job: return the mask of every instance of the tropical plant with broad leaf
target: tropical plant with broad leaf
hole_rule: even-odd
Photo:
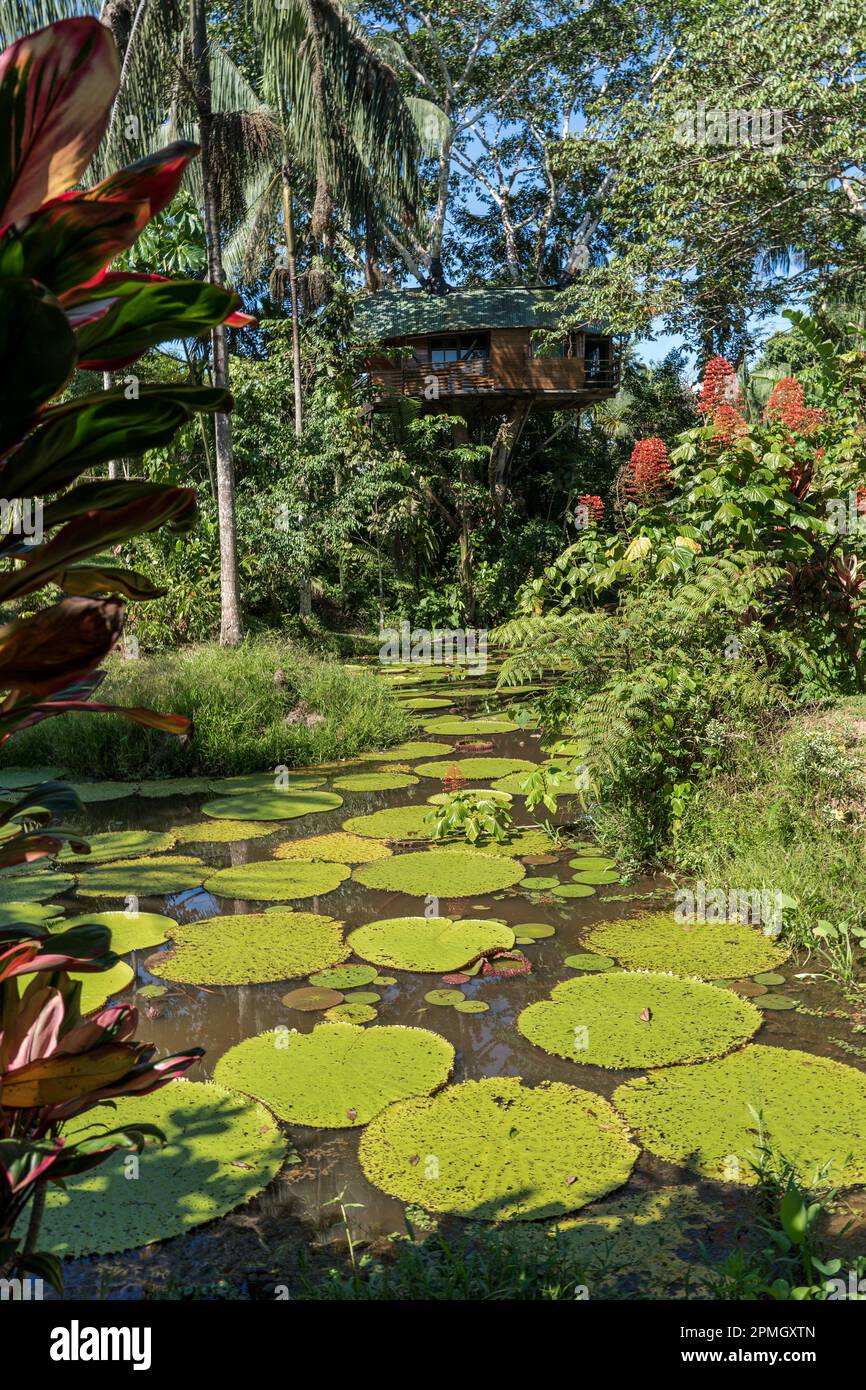
[[[77,368],[121,372],[157,342],[204,333],[223,322],[246,322],[235,295],[216,285],[110,269],[113,262],[172,199],[197,146],[179,142],[84,189],[76,188],[108,123],[121,75],[111,32],[91,17],[64,20],[17,41],[0,56],[0,354],[5,384],[0,433],[0,489],[14,525],[0,539],[0,604],[22,599],[41,606],[0,626],[0,745],[17,730],[64,713],[113,711],[143,726],[183,735],[190,725],[183,717],[102,704],[92,699],[104,676],[98,663],[114,649],[123,631],[124,598],[143,600],[160,594],[147,577],[114,564],[114,550],[127,540],[167,525],[180,532],[192,527],[196,504],[192,489],[98,478],[99,467],[118,454],[135,457],[166,441],[196,413],[229,410],[228,392],[203,386],[140,384],[133,372],[112,391],[62,396]],[[111,1096],[147,1092],[179,1075],[201,1055],[200,1049],[157,1061],[150,1046],[134,1040],[137,1011],[124,1005],[82,1020],[78,975],[114,965],[107,929],[97,926],[55,932],[14,922],[0,931],[0,1262],[58,1277],[56,1265],[34,1253],[38,1219],[23,1242],[15,1227],[29,1202],[44,1195],[45,1184],[95,1164],[117,1147],[137,1148],[160,1136],[135,1125],[71,1145],[61,1136],[64,1122]],[[76,794],[61,781],[31,787],[0,815],[4,828],[0,865],[31,863],[57,853],[67,843],[86,853],[80,833],[55,825],[56,815],[81,810]],[[40,512],[41,534],[34,545],[16,529],[14,506],[26,502]]]

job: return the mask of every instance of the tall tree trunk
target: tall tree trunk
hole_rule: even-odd
[[[237,645],[243,637],[239,595],[233,461],[230,420],[227,414],[216,414],[215,419],[215,461],[220,546],[221,644],[228,646]],[[201,168],[204,193],[204,222],[209,278],[215,284],[224,285],[216,181],[212,158],[211,135],[213,112],[204,0],[190,0],[191,35],[195,76],[195,91],[201,151]],[[229,373],[226,331],[224,325],[218,325],[211,332],[213,385],[219,388],[228,388]]]
[[[109,460],[107,465],[108,469],[108,476],[110,480],[116,480],[119,476],[118,462],[115,460]],[[107,370],[103,372],[103,386],[105,391],[110,391],[114,384],[112,373]]]
[[[303,406],[301,373],[300,318],[297,276],[297,252],[295,234],[292,185],[287,153],[284,147],[284,160],[282,168],[282,199],[290,299],[293,369],[294,417],[295,436],[301,438],[303,430]],[[310,575],[304,572],[299,578],[299,616],[304,619],[310,617],[312,610],[312,596]],[[305,504],[308,500],[305,479],[301,477],[300,488]]]
[[[534,396],[515,402],[501,422],[491,449],[489,469],[489,487],[492,502],[497,513],[501,511],[508,492],[510,470],[516,448],[534,404]]]

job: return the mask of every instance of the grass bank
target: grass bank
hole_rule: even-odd
[[[811,945],[813,931],[820,921],[857,926],[866,922],[866,698],[853,696],[824,710],[799,715],[768,736],[766,742],[750,741],[731,771],[705,783],[689,808],[681,828],[674,858],[677,869],[708,884],[778,890],[799,904],[784,913],[786,935]]]
[[[193,719],[193,736],[183,740],[145,729],[115,715],[69,715],[49,720],[15,735],[6,746],[4,763],[53,764],[76,776],[104,779],[168,775],[221,775],[263,770],[283,764],[294,767],[346,757],[401,741],[412,725],[389,691],[373,674],[346,671],[338,662],[305,653],[300,647],[285,641],[251,640],[232,650],[211,643],[129,661],[112,658],[98,700],[186,715]]]

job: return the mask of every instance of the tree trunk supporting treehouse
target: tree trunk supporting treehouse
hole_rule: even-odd
[[[534,404],[534,397],[514,401],[501,422],[491,448],[489,474],[490,493],[496,510],[500,511],[508,493],[511,468],[515,452]]]

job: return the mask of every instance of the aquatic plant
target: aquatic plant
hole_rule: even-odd
[[[307,791],[294,791],[262,788],[237,794],[222,796],[203,804],[201,808],[203,814],[213,817],[236,820],[277,821],[298,818],[302,816],[334,809],[343,804],[343,799],[334,793],[313,790]]]
[[[274,857],[279,860],[333,862],[348,865],[356,865],[388,858],[392,852],[387,846],[373,839],[342,831],[338,831],[297,840],[290,840],[278,846],[274,852]]]
[[[524,866],[505,856],[482,854],[470,849],[435,849],[401,854],[384,861],[359,867],[352,876],[367,887],[384,889],[423,897],[427,896],[457,898],[498,891],[519,882],[525,874]]]
[[[206,879],[204,885],[206,891],[223,898],[235,898],[251,901],[286,901],[321,896],[333,891],[350,876],[351,871],[347,865],[302,860],[292,861],[262,860],[229,867],[219,870]]]
[[[82,1017],[86,1016],[103,1007],[110,999],[127,991],[134,981],[135,972],[126,962],[120,961],[109,968],[97,974],[85,974],[81,975],[74,971],[70,972],[69,980],[80,985],[80,993],[78,1007]]]
[[[273,824],[265,822],[249,822],[229,820],[212,819],[177,827],[171,832],[178,843],[239,843],[246,840],[265,837],[275,833],[276,828]]]
[[[415,772],[423,777],[442,780],[446,777],[452,767],[456,767],[465,780],[499,779],[516,772],[530,772],[536,765],[525,759],[486,757],[481,757],[459,759],[453,762],[449,760],[419,762],[415,766]],[[425,751],[429,751],[432,745],[425,745]]]
[[[438,1034],[420,1028],[384,1025],[368,1030],[340,1022],[320,1024],[306,1035],[278,1029],[248,1038],[226,1052],[218,1061],[214,1076],[222,1084],[258,1097],[285,1122],[328,1128],[350,1128],[365,1125],[383,1108],[406,1097],[430,1094],[447,1081],[454,1063],[454,1047]]]
[[[310,985],[318,986],[341,991],[374,982],[379,974],[374,966],[351,963],[317,971],[310,975]]]
[[[13,873],[6,871],[0,871],[0,904],[39,902],[66,894],[71,891],[75,883],[74,877],[70,874],[51,869],[33,868]]]
[[[209,867],[195,856],[167,855],[159,857],[118,860],[82,870],[76,890],[79,897],[142,896],[172,894],[183,890],[201,886],[209,872]]]
[[[389,807],[370,813],[349,818],[343,824],[343,830],[354,835],[384,840],[429,839],[432,833],[428,820],[428,808],[424,805],[406,805],[408,806]]]
[[[457,970],[487,952],[499,948],[508,949],[514,945],[514,933],[505,923],[491,919],[484,920],[414,917],[404,917],[367,922],[349,934],[349,946],[357,955],[378,965],[394,969],[438,973]]]
[[[397,790],[417,784],[419,779],[412,774],[393,772],[371,772],[348,775],[334,779],[332,784],[335,789],[353,792]]]
[[[428,741],[410,741],[383,751],[379,751],[374,755],[378,761],[395,761],[404,762],[438,753],[447,754],[453,751],[451,744],[447,743]]]
[[[60,920],[50,926],[50,930],[65,930],[88,924],[93,924],[106,927],[109,933],[109,950],[119,956],[164,942],[174,931],[177,925],[173,919],[161,914],[136,911],[109,911],[88,913]]]
[[[174,945],[171,950],[149,958],[148,969],[162,979],[201,985],[236,985],[299,978],[343,961],[351,954],[344,940],[341,923],[325,914],[281,911],[221,916],[176,926],[172,934]]]
[[[107,1254],[133,1249],[173,1236],[221,1216],[250,1201],[272,1181],[285,1158],[286,1143],[264,1106],[208,1081],[170,1085],[155,1093],[120,1099],[115,1110],[100,1107],[68,1130],[72,1141],[95,1124],[154,1127],[165,1135],[165,1146],[141,1152],[138,1181],[131,1181],[121,1153],[108,1160],[96,1173],[76,1174],[65,1180],[65,1190],[49,1189],[42,1232],[47,1246],[60,1256]]]
[[[451,716],[440,716],[423,724],[424,732],[433,734],[440,733],[457,736],[480,736],[512,732],[519,728],[515,722],[506,718],[469,718],[465,719]]]
[[[464,1082],[429,1098],[395,1103],[373,1120],[362,1137],[358,1155],[367,1178],[386,1192],[429,1211],[444,1212],[474,1220],[532,1220],[564,1214],[592,1202],[626,1182],[638,1154],[620,1118],[601,1096],[561,1083],[544,1083],[531,1089],[517,1076]]]
[[[658,1067],[716,1057],[749,1040],[761,1028],[762,1016],[752,1004],[729,991],[698,982],[660,974],[615,972],[605,973],[597,970],[555,985],[550,998],[529,1005],[517,1018],[517,1029],[534,1044],[549,1053],[587,1065],[595,1065],[613,1069]]]
[[[481,839],[491,840],[498,845],[505,844],[512,824],[512,818],[507,804],[486,792],[463,788],[445,793],[428,814],[432,837],[436,842],[450,837],[461,838],[473,845]]]
[[[651,1153],[717,1180],[754,1184],[759,1153],[757,1116],[769,1141],[791,1161],[796,1177],[807,1183],[815,1165],[825,1165],[829,1180],[840,1186],[866,1183],[866,1075],[832,1059],[792,1049],[751,1045],[720,1059],[693,1066],[676,1067],[625,1083],[614,1092],[614,1103]]]
[[[129,829],[88,835],[90,851],[84,860],[69,845],[56,857],[61,862],[74,858],[85,867],[91,863],[146,854],[162,853],[173,848],[177,838],[173,831],[162,831]]]
[[[641,917],[598,924],[592,927],[586,943],[601,953],[610,955],[631,969],[670,970],[678,974],[709,979],[745,977],[781,965],[790,955],[789,947],[767,937],[758,929],[747,924],[710,922],[695,924],[678,922],[673,914],[654,914]]]

